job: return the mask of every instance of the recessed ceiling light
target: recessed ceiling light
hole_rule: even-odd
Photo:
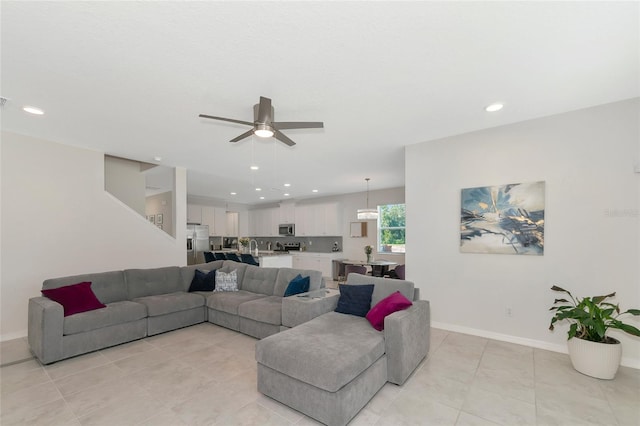
[[[30,106],[24,106],[23,109],[26,112],[36,115],[43,115],[44,113],[45,112],[41,109],[36,107]]]
[[[265,198],[266,197],[263,196],[259,197],[259,199],[264,200]]]
[[[235,192],[230,192],[230,195],[237,195],[237,193]]]
[[[154,159],[154,161],[160,162],[162,161],[162,157],[158,156],[156,156],[152,159]]]
[[[500,103],[495,103],[486,107],[485,110],[488,112],[496,112],[502,109],[504,105]]]
[[[250,166],[250,169],[253,170],[258,170],[259,168],[259,166],[255,165]]]
[[[260,191],[263,190],[259,187],[255,188],[256,191]]]
[[[284,196],[290,196],[290,194],[288,193],[284,193]]]
[[[282,186],[289,187],[292,185],[290,183],[286,183]]]
[[[317,193],[318,191],[318,189],[313,189],[312,191],[313,193]]]

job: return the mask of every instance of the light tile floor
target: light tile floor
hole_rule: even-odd
[[[45,366],[32,359],[0,368],[0,425],[150,425],[316,425],[315,421],[258,393],[256,387],[255,339],[208,323],[204,323]],[[351,425],[607,425],[640,425],[640,371],[622,367],[614,380],[607,381],[590,378],[574,371],[565,355],[432,328],[430,354],[403,386],[387,384],[352,421]],[[28,352],[24,338],[0,344],[4,364],[12,356],[23,359]]]

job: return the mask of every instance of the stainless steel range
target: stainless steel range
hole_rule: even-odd
[[[289,251],[300,251],[301,245],[302,244],[298,242],[288,243],[286,242],[283,244],[284,250]]]

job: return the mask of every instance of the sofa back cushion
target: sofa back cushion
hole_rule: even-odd
[[[278,268],[267,268],[248,265],[245,270],[243,279],[240,281],[241,283],[240,289],[246,291],[262,294],[270,296],[274,295],[274,288],[278,272]]]
[[[184,291],[188,291],[193,280],[195,272],[195,270],[206,271],[210,271],[220,269],[223,265],[223,261],[215,261],[196,265],[192,265],[180,267],[180,273],[182,281],[183,289]]]
[[[91,282],[91,289],[101,303],[106,304],[125,300],[129,299],[123,271],[109,271],[111,272],[94,273],[65,277],[48,279],[43,282],[42,290],[47,290],[75,284],[82,282]]]
[[[289,284],[297,275],[301,275],[303,277],[310,276],[310,282],[309,291],[317,290],[321,288],[323,283],[322,272],[314,270],[307,270],[288,268],[278,268],[278,272],[273,293],[276,296],[283,296]]]
[[[248,265],[244,263],[227,260],[224,260],[222,267],[218,269],[222,272],[229,273],[234,270],[236,270],[237,277],[237,281],[239,289],[242,290],[242,284],[244,277],[245,271]]]
[[[383,299],[395,292],[398,291],[409,300],[414,300],[414,283],[410,281],[377,277],[368,276],[352,273],[347,276],[347,284],[353,285],[374,284],[374,288],[371,300],[371,305],[372,307],[376,305]]]
[[[129,269],[124,271],[129,297],[131,299],[175,292],[184,291],[184,287],[180,272],[180,268],[176,266],[168,267],[150,269]]]

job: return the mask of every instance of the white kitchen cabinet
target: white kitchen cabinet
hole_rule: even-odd
[[[311,236],[315,235],[315,205],[304,205],[300,206],[296,206],[295,211],[296,223],[295,221],[296,229],[296,236]]]
[[[279,223],[286,224],[295,223],[295,207],[296,207],[294,203],[281,203],[279,209]]]
[[[215,212],[214,207],[208,206],[201,206],[201,224],[208,226],[209,237],[210,236],[220,235],[215,233]]]
[[[209,236],[227,236],[226,225],[226,209],[224,208],[209,206],[200,206],[201,216],[200,224],[209,226]]]
[[[249,224],[250,224],[249,215],[249,211],[239,211],[238,214],[238,230],[237,235],[240,237],[246,237],[250,235]]]
[[[295,206],[296,230],[296,236],[342,236],[342,215],[340,203],[324,203],[320,204],[314,204]]]
[[[278,236],[279,212],[279,208],[270,208],[266,209],[262,209],[252,210],[249,212],[250,230],[249,234],[252,236],[261,237],[274,236]]]
[[[202,206],[193,204],[187,204],[187,223],[203,224],[202,223]]]
[[[240,237],[239,228],[239,212],[226,212],[226,232],[223,236],[234,237]],[[246,236],[249,232],[247,231],[244,235]]]
[[[326,203],[317,211],[317,215],[322,217],[316,217],[316,220],[319,225],[317,230],[321,236],[338,236],[342,235],[342,211],[340,203]]]
[[[214,215],[215,219],[214,223],[215,227],[215,234],[213,235],[220,236],[228,236],[227,229],[227,217],[226,208],[218,207],[214,207]],[[211,229],[210,232],[211,234]]]
[[[293,254],[292,264],[295,269],[307,269],[320,271],[325,279],[332,279],[332,260],[343,257],[342,253],[325,253],[303,252]]]

